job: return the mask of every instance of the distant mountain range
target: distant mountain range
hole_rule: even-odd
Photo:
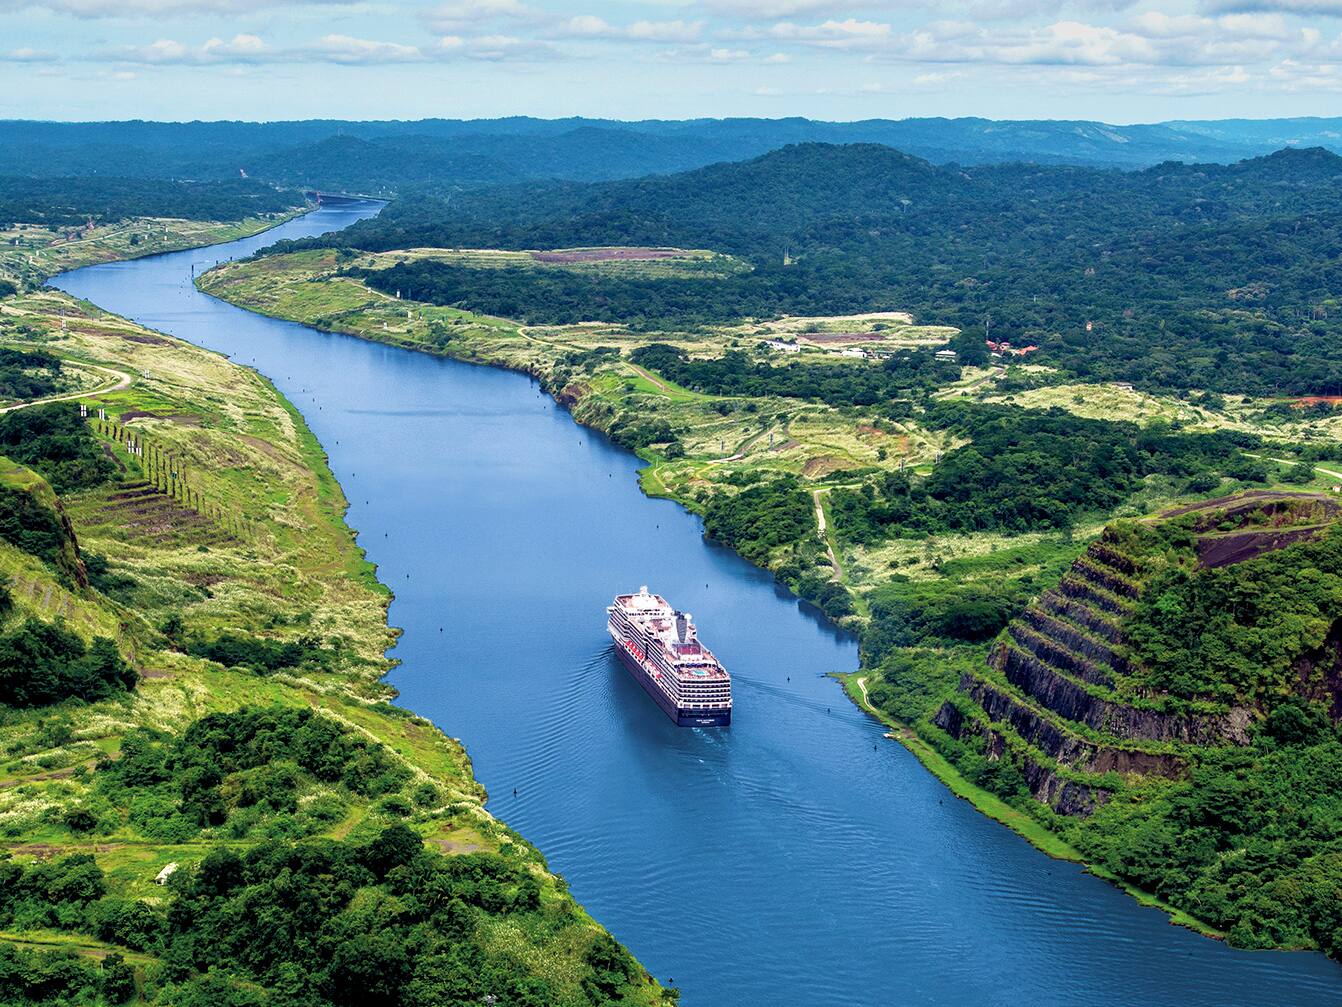
[[[937,164],[979,165],[1006,162],[1140,168],[1167,161],[1231,163],[1286,147],[1323,147],[1342,153],[1342,117],[1257,120],[1179,121],[1122,127],[1091,121],[920,118],[831,123],[806,119],[719,119],[622,121],[578,118],[550,120],[518,117],[486,120],[231,122],[156,123],[146,121],[70,123],[13,120],[0,122],[0,174],[54,177],[95,174],[134,177],[205,178],[249,177],[286,184],[385,194],[417,187],[452,188],[543,179],[594,181],[678,172],[718,162],[744,160],[794,143],[870,143],[893,147]]]

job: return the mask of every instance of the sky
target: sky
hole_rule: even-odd
[[[0,118],[99,119],[473,118],[509,115],[680,118],[707,116],[800,116],[836,120],[973,115],[995,118],[1079,118],[1124,123],[1178,119],[1342,114],[1342,0],[650,0],[0,0]]]

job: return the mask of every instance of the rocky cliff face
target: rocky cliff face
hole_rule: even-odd
[[[1338,619],[1331,628],[1322,646],[1302,656],[1296,661],[1295,670],[1299,678],[1298,692],[1309,699],[1327,701],[1332,720],[1336,723],[1342,722],[1342,619]]]
[[[1256,713],[1248,706],[1235,706],[1214,715],[1171,711],[1168,697],[1145,694],[1129,680],[1138,672],[1125,645],[1124,627],[1159,556],[1126,552],[1134,540],[1107,529],[1052,590],[1045,593],[1010,625],[994,646],[982,674],[964,674],[958,688],[964,699],[944,704],[932,721],[953,738],[978,741],[988,759],[1011,758],[1018,762],[1034,797],[1066,815],[1088,815],[1110,796],[1101,778],[1105,774],[1176,779],[1187,774],[1192,752],[1201,747],[1248,744]],[[1226,565],[1315,535],[1342,514],[1336,502],[1315,494],[1254,493],[1179,509],[1165,516],[1180,518],[1184,545],[1204,565]],[[1322,647],[1297,661],[1301,694],[1329,702],[1335,719],[1342,720],[1342,622],[1340,618]]]

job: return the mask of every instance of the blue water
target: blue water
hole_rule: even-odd
[[[542,849],[582,903],[690,1006],[923,1004],[1142,1005],[1337,1004],[1342,998],[1342,970],[1318,954],[1242,953],[1187,932],[1071,864],[1054,862],[956,798],[849,703],[826,673],[856,667],[856,647],[731,553],[704,543],[697,518],[637,490],[638,460],[577,425],[525,376],[398,350],[249,314],[195,292],[190,274],[275,241],[340,228],[377,210],[373,205],[324,209],[255,238],[206,249],[84,269],[59,277],[54,284],[106,308],[258,367],[304,412],[352,503],[349,520],[396,596],[390,620],[405,630],[392,680],[406,705],[464,740],[494,812]],[[625,674],[608,647],[603,609],[613,594],[643,583],[690,611],[734,677],[735,724],[728,730],[677,729]]]

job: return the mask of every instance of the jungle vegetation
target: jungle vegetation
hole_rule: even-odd
[[[1241,449],[1256,446],[1257,438],[1236,432],[1188,434],[1154,426],[1144,428],[1132,423],[1079,418],[1061,409],[1027,410],[1016,407],[937,403],[922,418],[932,428],[948,430],[970,442],[947,453],[924,480],[891,471],[854,489],[837,488],[830,497],[837,533],[855,542],[871,542],[894,536],[917,537],[939,532],[1005,531],[1009,533],[1068,528],[1080,515],[1108,512],[1128,498],[1148,475],[1160,474],[1184,481],[1211,472],[1236,478],[1262,482],[1268,477],[1261,463],[1243,456]]]
[[[1165,163],[1139,171],[1017,164],[943,168],[880,145],[799,144],[748,161],[629,181],[494,187],[439,200],[421,194],[395,201],[377,217],[318,240],[281,244],[277,250],[321,244],[375,250],[430,246],[528,249],[615,244],[711,248],[748,260],[754,271],[722,282],[722,309],[749,314],[827,314],[895,308],[913,310],[919,322],[987,332],[995,340],[1040,347],[1038,358],[1087,381],[1126,380],[1147,388],[1196,388],[1259,394],[1326,394],[1342,388],[1342,353],[1335,300],[1342,291],[1336,248],[1342,241],[1342,158],[1323,149],[1292,149],[1230,165]],[[440,277],[452,303],[520,303],[523,315],[574,312],[573,282],[416,266]],[[623,281],[610,281],[587,305],[609,296],[617,305],[631,300]],[[652,303],[684,296],[670,285]]]
[[[153,180],[91,176],[53,178],[0,176],[0,230],[16,223],[61,228],[81,228],[89,222],[112,223],[131,217],[166,217],[199,220],[233,220],[286,210],[302,200],[261,182],[240,179],[200,182]]]

